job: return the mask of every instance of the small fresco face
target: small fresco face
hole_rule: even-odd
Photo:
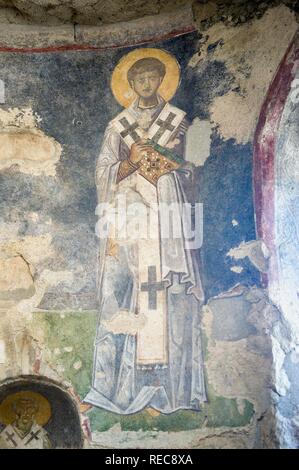
[[[155,95],[161,83],[162,79],[156,71],[152,70],[147,72],[140,73],[136,75],[135,79],[132,80],[132,87],[137,95],[143,98],[150,98]]]
[[[67,393],[55,385],[42,382],[38,380],[34,381],[24,379],[14,381],[1,385],[0,390],[0,449],[38,449],[61,448],[78,448],[82,447],[82,433],[79,416],[76,408],[72,400]]]
[[[19,392],[8,395],[2,402],[0,406],[0,419],[3,424],[6,425],[0,434],[0,447],[5,448],[40,449],[53,447],[47,432],[43,426],[48,422],[52,414],[50,405],[47,399],[42,395],[36,392],[23,390]]]
[[[34,399],[23,398],[16,401],[12,403],[12,409],[14,410],[16,418],[15,421],[15,426],[19,429],[24,432],[29,431],[33,424],[36,418],[39,408],[37,403]]]

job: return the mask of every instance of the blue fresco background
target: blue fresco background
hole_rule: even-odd
[[[133,48],[124,48],[104,51],[83,51],[40,53],[0,53],[0,78],[6,83],[6,103],[0,109],[31,107],[42,119],[39,127],[47,134],[55,138],[63,147],[63,153],[57,167],[57,177],[35,177],[20,173],[16,167],[0,173],[0,215],[4,222],[20,221],[19,235],[35,235],[51,231],[56,256],[44,261],[40,268],[47,267],[52,270],[70,270],[76,272],[73,286],[60,286],[48,291],[41,306],[48,309],[58,309],[64,306],[87,309],[95,308],[95,275],[97,244],[94,233],[96,198],[94,179],[95,163],[99,152],[104,131],[108,123],[122,109],[113,97],[110,88],[110,78],[113,70],[120,58]],[[239,145],[232,139],[223,141],[215,129],[212,139],[211,154],[203,167],[198,169],[199,196],[204,205],[204,242],[201,255],[204,288],[207,299],[229,289],[238,283],[248,285],[259,285],[259,272],[245,259],[236,263],[226,256],[230,248],[237,246],[240,242],[255,239],[254,213],[252,190],[252,144]],[[197,49],[197,33],[190,33],[173,39],[149,46],[162,48],[174,54],[181,66],[182,72],[181,84],[172,103],[186,111],[190,120],[196,118],[209,119],[209,105],[215,97],[224,94],[233,89],[233,78],[222,61],[208,60],[205,67],[198,69],[189,67],[188,62]],[[27,216],[31,210],[40,214],[40,224],[34,224]],[[244,268],[240,275],[231,271],[230,266],[240,264]],[[240,224],[233,227],[231,219],[236,219]],[[51,227],[45,223],[50,216],[52,223]]]

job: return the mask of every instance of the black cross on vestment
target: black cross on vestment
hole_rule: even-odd
[[[27,445],[34,439],[38,440],[39,438],[38,436],[40,432],[40,430],[38,430],[34,433],[33,431],[30,432],[30,436],[29,440],[24,444]]]
[[[173,120],[176,116],[177,115],[172,112],[170,112],[167,117],[165,121],[163,121],[160,119],[157,120],[156,123],[159,127],[159,128],[156,133],[153,137],[152,140],[156,142],[158,142],[161,137],[162,137],[166,130],[173,131],[175,128],[175,126],[171,124]]]
[[[138,128],[138,123],[134,122],[131,126],[126,117],[122,117],[119,122],[121,123],[124,128],[124,130],[119,134],[124,138],[129,135],[134,141],[135,142],[136,142],[141,139],[140,138],[140,137],[136,131],[137,126]]]
[[[151,310],[156,310],[157,308],[157,291],[165,290],[164,289],[164,287],[165,283],[161,281],[157,283],[156,267],[154,266],[149,266],[148,269],[148,282],[144,283],[141,283],[141,291],[146,292],[148,292],[148,308]]]
[[[14,434],[9,434],[9,433],[7,430],[5,433],[7,437],[6,436],[6,441],[8,442],[12,442],[15,447],[17,447],[17,444],[15,440],[14,439]]]

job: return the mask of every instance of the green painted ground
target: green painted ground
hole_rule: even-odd
[[[92,373],[93,349],[93,344],[96,326],[96,319],[97,315],[95,311],[62,313],[58,312],[35,312],[33,320],[35,326],[43,329],[49,352],[48,360],[53,367],[63,372],[64,378],[72,383],[77,393],[83,398],[89,390]],[[88,413],[91,424],[92,430],[105,431],[119,422],[122,430],[129,430],[136,431],[140,430],[149,431],[157,430],[166,431],[177,431],[197,429],[203,426],[214,427],[227,426],[232,427],[243,426],[249,423],[254,413],[253,405],[245,399],[243,403],[244,407],[242,414],[239,410],[236,399],[228,399],[214,394],[212,384],[208,384],[208,404],[204,405],[201,412],[179,411],[170,415],[160,415],[156,417],[152,417],[145,411],[129,416],[123,416],[95,408]],[[204,353],[207,357],[208,351],[207,338],[204,338]]]

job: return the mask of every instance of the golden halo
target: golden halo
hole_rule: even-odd
[[[51,408],[49,403],[47,399],[40,394],[35,392],[29,391],[21,391],[10,395],[5,398],[0,405],[0,422],[6,425],[12,424],[15,420],[16,416],[13,410],[12,404],[16,401],[20,399],[30,399],[38,404],[38,410],[35,419],[36,423],[41,426],[45,425],[49,420],[51,416]]]
[[[127,108],[134,100],[136,96],[129,83],[127,77],[127,72],[134,63],[140,59],[152,57],[158,59],[163,62],[166,68],[166,73],[162,83],[159,88],[159,94],[168,102],[174,95],[178,87],[180,80],[180,67],[174,56],[167,52],[161,49],[151,48],[134,49],[122,58],[114,69],[111,80],[111,88],[115,98],[123,107]]]

